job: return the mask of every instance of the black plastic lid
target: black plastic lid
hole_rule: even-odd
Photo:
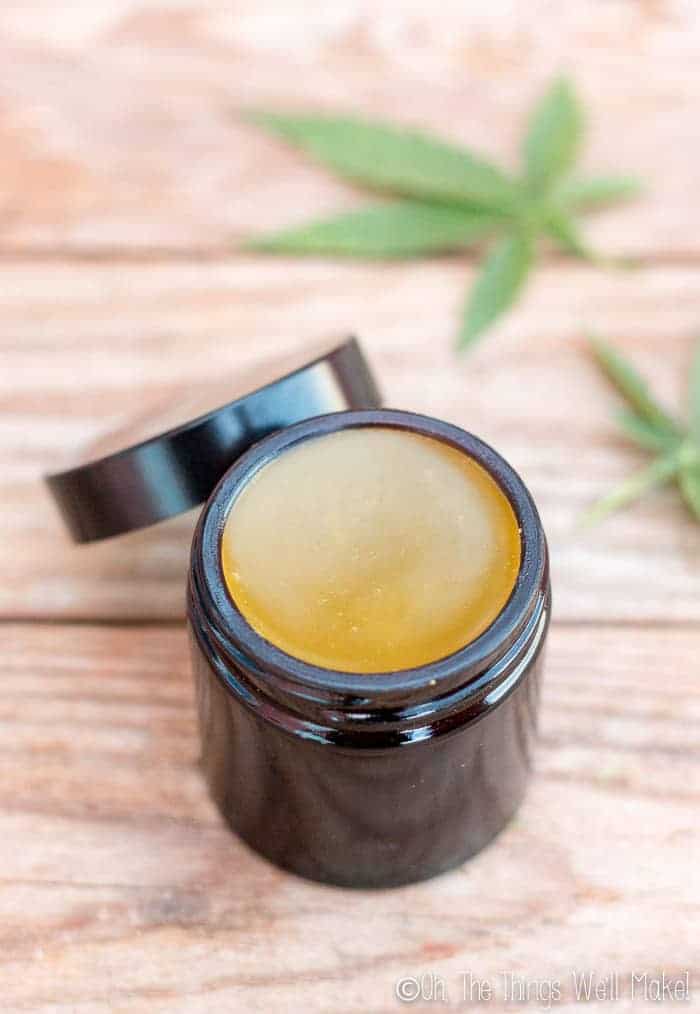
[[[93,458],[70,469],[44,477],[74,542],[91,542],[145,527],[183,512],[205,501],[225,472],[242,453],[265,436],[305,419],[347,409],[368,409],[380,407],[380,395],[368,365],[356,340],[351,338],[304,365],[216,409],[159,434],[112,453]]]

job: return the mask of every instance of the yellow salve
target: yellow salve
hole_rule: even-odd
[[[292,656],[329,669],[366,673],[411,668],[449,655],[477,637],[496,618],[511,594],[520,566],[520,534],[515,514],[506,496],[484,468],[462,452],[438,440],[409,431],[383,427],[361,427],[312,438],[286,450],[260,470],[239,493],[231,507],[222,536],[222,562],[227,587],[240,612],[260,635]]]

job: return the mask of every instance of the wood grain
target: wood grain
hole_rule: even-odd
[[[0,7],[0,599],[0,755],[0,976],[3,1011],[85,1014],[236,1011],[382,1014],[401,1009],[392,990],[401,975],[442,975],[454,1009],[463,1009],[460,971],[494,982],[497,997],[482,1010],[537,1009],[503,1002],[501,972],[562,981],[561,1011],[576,1012],[571,970],[619,971],[691,972],[692,1005],[700,994],[698,845],[700,618],[700,532],[670,489],[586,533],[577,526],[584,507],[645,460],[616,433],[611,417],[618,403],[584,352],[586,328],[605,334],[636,360],[671,407],[683,412],[688,365],[700,323],[700,218],[697,186],[700,8],[687,0],[582,0],[578,4],[398,0],[269,4],[130,0],[61,6],[34,0]],[[537,499],[551,543],[555,600],[536,774],[520,815],[491,847],[460,870],[424,885],[378,894],[340,891],[303,883],[268,866],[225,831],[197,769],[198,746],[181,616],[192,515],[95,547],[70,547],[39,480],[83,445],[131,421],[227,400],[267,363],[351,330],[359,333],[390,404],[447,418],[492,441],[520,471]],[[475,268],[471,257],[382,265],[252,258],[237,251],[243,236],[355,205],[366,198],[242,120],[244,107],[346,110],[431,128],[515,167],[526,113],[553,75],[563,69],[574,77],[590,116],[585,169],[636,173],[649,187],[642,200],[590,217],[586,233],[603,251],[639,257],[639,270],[608,273],[544,253],[545,262],[516,312],[463,360],[451,352],[458,310]],[[628,989],[608,1010],[644,1010]],[[410,1004],[426,1014],[443,1004]]]
[[[275,870],[250,852],[221,825],[196,766],[198,750],[184,633],[180,628],[8,625],[3,628],[0,817],[0,965],[4,1010],[127,1011],[291,1010],[326,1011],[395,1011],[393,984],[402,974],[442,974],[456,1003],[463,969],[495,981],[504,967],[530,977],[563,979],[570,1010],[570,968],[609,970],[697,968],[698,870],[700,773],[698,672],[700,631],[556,626],[551,636],[536,773],[525,804],[514,822],[490,848],[458,871],[422,885],[381,893],[347,892],[311,885]],[[629,996],[614,1009],[633,1010]],[[513,1009],[495,1002],[488,1009]]]
[[[140,252],[224,251],[256,229],[276,227],[356,202],[356,195],[241,121],[240,110],[252,107],[317,108],[358,112],[428,127],[469,144],[515,167],[526,114],[549,79],[563,68],[574,74],[591,116],[585,165],[598,171],[635,172],[648,184],[649,197],[626,209],[604,214],[591,223],[591,237],[611,252],[636,253],[656,260],[698,257],[696,161],[700,85],[696,71],[700,21],[697,5],[681,0],[603,3],[593,0],[564,5],[542,0],[525,5],[447,2],[427,9],[417,0],[379,4],[361,0],[339,6],[322,2],[265,5],[243,0],[228,8],[218,3],[136,3],[118,0],[102,5],[71,5],[59,15],[48,3],[5,4],[0,14],[4,74],[0,86],[0,136],[4,159],[0,171],[1,251],[100,253],[121,258]]]

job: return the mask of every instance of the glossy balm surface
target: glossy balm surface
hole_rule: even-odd
[[[260,635],[290,655],[325,668],[360,673],[383,672],[416,667],[451,654],[473,640],[492,623],[511,595],[520,565],[520,532],[509,500],[485,469],[464,453],[441,441],[409,431],[384,427],[360,427],[311,438],[287,450],[267,464],[244,487],[231,506],[222,535],[222,564],[229,593],[246,620]]]

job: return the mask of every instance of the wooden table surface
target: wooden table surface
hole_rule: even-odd
[[[402,976],[424,976],[425,997],[410,1010],[445,1009],[427,998],[430,982],[446,984],[450,1009],[462,1008],[462,971],[493,983],[495,996],[482,1010],[519,1009],[504,998],[501,972],[561,984],[560,1010],[576,1010],[571,971],[619,972],[621,997],[607,1010],[641,1010],[629,989],[632,972],[689,974],[700,1004],[699,884],[700,534],[673,491],[662,492],[589,532],[576,527],[583,508],[644,460],[619,437],[610,419],[617,402],[584,352],[583,333],[595,327],[656,376],[658,391],[680,410],[694,339],[700,331],[699,73],[700,9],[689,0],[511,3],[327,2],[202,4],[114,0],[94,5],[10,4],[0,8],[0,385],[2,772],[0,784],[0,1005],[4,1011],[199,1011],[386,1012],[400,1009],[393,987]],[[183,616],[183,589],[192,515],[91,549],[70,546],[38,479],[80,445],[156,404],[196,392],[216,400],[241,371],[349,330],[359,333],[391,405],[445,417],[496,444],[519,470],[538,501],[551,544],[555,602],[535,776],[522,811],[498,840],[464,868],[423,885],[382,893],[348,892],[303,883],[255,857],[224,829],[201,779]],[[429,126],[513,162],[526,111],[552,74],[563,67],[574,75],[591,115],[586,162],[597,170],[636,171],[650,186],[644,200],[590,220],[590,238],[608,252],[639,257],[636,271],[609,273],[548,255],[517,311],[471,354],[457,360],[451,345],[462,291],[475,270],[469,257],[385,265],[264,259],[236,252],[239,237],[357,202],[359,198],[298,155],[239,121],[238,109],[255,105],[356,110]]]

